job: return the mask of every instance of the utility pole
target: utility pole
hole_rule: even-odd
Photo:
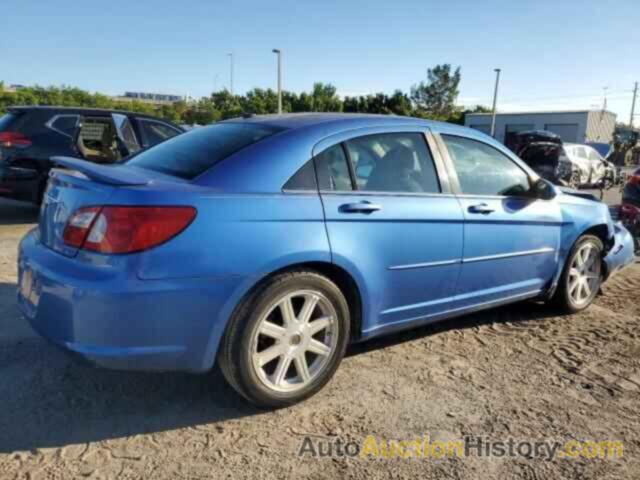
[[[501,69],[497,68],[493,70],[496,72],[496,77],[494,93],[492,113],[491,134],[491,138],[495,138],[496,111],[497,99],[499,83]]]
[[[635,107],[638,90],[638,82],[635,82],[635,84],[632,103],[631,109],[630,120],[629,125],[630,123],[630,128],[633,128],[633,125],[635,113]]]
[[[282,68],[281,59],[282,53],[280,49],[276,49],[271,50],[277,55],[277,82],[278,104],[278,114],[282,114]]]
[[[233,78],[234,70],[233,53],[228,53],[227,55],[229,56],[230,62],[230,92],[232,96],[233,94]]]

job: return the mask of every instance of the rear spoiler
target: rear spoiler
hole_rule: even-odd
[[[121,164],[115,165],[102,165],[75,158],[62,156],[54,156],[49,160],[55,164],[81,173],[92,180],[101,183],[118,186],[139,186],[151,183],[151,179]]]

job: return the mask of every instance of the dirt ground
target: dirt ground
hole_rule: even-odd
[[[634,265],[608,283],[594,305],[583,313],[567,317],[537,303],[525,303],[479,314],[352,347],[333,381],[318,395],[300,405],[277,411],[260,411],[248,405],[225,385],[220,375],[148,374],[106,371],[78,365],[33,333],[15,308],[16,244],[36,219],[37,209],[4,201],[0,205],[0,478],[66,479],[71,478],[358,478],[494,478],[498,479],[639,478],[640,472],[640,264]],[[624,441],[622,459],[591,459],[489,458],[476,456],[444,459],[300,458],[298,453],[306,434],[314,440],[364,440],[369,434],[385,440],[420,438],[427,434],[434,440],[459,439],[468,434],[493,439]]]

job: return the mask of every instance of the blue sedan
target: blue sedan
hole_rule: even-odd
[[[281,406],[303,400],[321,389],[332,377],[350,343],[530,298],[553,302],[570,313],[588,307],[607,278],[634,260],[632,238],[622,226],[613,223],[606,205],[585,194],[561,190],[543,180],[502,145],[479,132],[448,124],[391,116],[328,114],[300,114],[234,119],[189,132],[136,155],[123,164],[108,166],[67,158],[53,158],[61,168],[52,171],[37,227],[25,236],[19,247],[19,306],[33,328],[56,345],[96,365],[115,369],[209,371],[217,361],[229,383],[250,401],[263,406]]]

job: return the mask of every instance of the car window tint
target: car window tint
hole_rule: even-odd
[[[346,144],[352,163],[358,189],[365,191],[372,191],[406,193],[436,193],[441,192],[434,164],[423,135],[419,133],[392,133],[388,134],[371,135],[349,140]]]
[[[461,189],[463,194],[476,195],[490,195],[509,196],[526,194],[531,189],[528,175],[513,161],[507,156],[493,147],[481,142],[458,136],[442,135],[457,174]]]
[[[295,191],[300,191],[317,190],[315,170],[314,167],[313,160],[309,160],[305,165],[298,170],[286,183],[283,188],[284,190]]]
[[[318,182],[320,190],[348,191],[352,190],[352,185],[346,156],[341,145],[337,144],[325,150],[315,157],[318,178]]]
[[[165,124],[159,122],[139,119],[139,123],[143,134],[144,142],[145,140],[144,146],[147,147],[155,145],[175,136],[179,134],[179,131]]]
[[[260,141],[282,130],[283,128],[249,123],[219,123],[210,126],[192,130],[184,134],[177,136],[150,148],[138,154],[130,159],[127,164],[187,179],[194,178],[207,170],[217,163],[243,148]]]
[[[51,124],[52,129],[64,135],[71,137],[75,136],[76,129],[79,123],[79,115],[60,115],[55,118]]]

